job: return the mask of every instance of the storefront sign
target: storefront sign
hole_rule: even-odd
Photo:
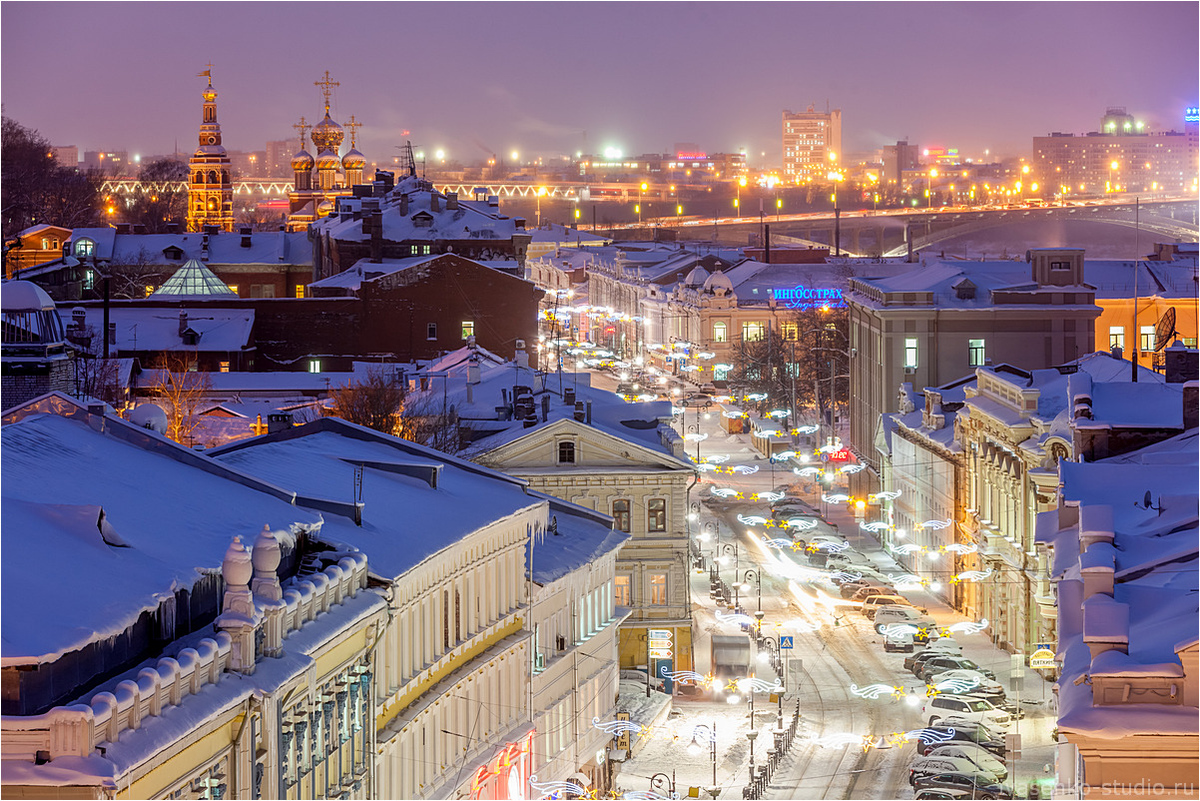
[[[841,288],[814,288],[798,285],[789,289],[772,289],[772,295],[776,301],[784,303],[789,309],[806,309],[826,306],[831,307],[846,307]]]
[[[1054,660],[1055,654],[1051,644],[1037,644],[1036,650],[1029,656],[1029,667],[1032,669],[1051,669],[1055,668],[1055,664]]]
[[[489,762],[478,769],[471,783],[470,799],[525,799],[527,794],[526,785],[533,771],[532,745],[535,732],[531,731],[518,741],[504,746]]]

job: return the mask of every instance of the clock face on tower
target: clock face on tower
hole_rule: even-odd
[[[211,136],[208,139],[208,143],[213,146],[216,142],[216,138]]]

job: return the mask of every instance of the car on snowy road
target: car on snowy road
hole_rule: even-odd
[[[969,773],[945,772],[923,777],[914,781],[914,789],[919,795],[922,791],[933,790],[953,791],[957,794],[947,797],[978,799],[1014,799],[1013,790],[1005,785],[993,783]]]
[[[1002,738],[989,737],[990,732],[984,732],[977,726],[957,727],[942,725],[925,727],[917,741],[918,751],[923,754],[929,753],[941,745],[953,742],[971,743],[981,747],[999,758],[1004,759],[1007,753],[1006,745]]]
[[[953,772],[973,775],[978,779],[988,783],[1002,781],[1007,774],[1007,769],[1002,769],[1001,775],[997,775],[994,771],[981,769],[974,761],[966,757],[937,754],[918,757],[909,766],[909,782],[910,786],[914,785],[918,779],[945,772]]]
[[[978,770],[992,775],[995,781],[1002,782],[1008,778],[1009,772],[1004,761],[978,744],[959,741],[941,744],[929,751],[925,756],[946,756],[964,758],[970,760]]]
[[[922,660],[940,655],[962,655],[961,647],[952,637],[944,636],[931,642],[924,648],[905,658],[903,665],[905,669],[914,672],[915,665]]]
[[[938,725],[941,721],[951,718],[969,725],[978,724],[985,726],[992,732],[1006,731],[1012,720],[1010,715],[984,699],[968,696],[949,694],[938,694],[925,700],[922,710],[922,717],[931,726]],[[951,722],[945,725],[955,725]]]
[[[914,674],[922,680],[926,680],[932,675],[949,670],[962,669],[979,671],[989,678],[994,679],[996,675],[990,670],[982,667],[966,657],[953,655],[935,655],[927,659],[921,660],[913,670]]]

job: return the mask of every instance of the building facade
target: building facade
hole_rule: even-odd
[[[896,411],[895,388],[907,380],[915,386],[937,386],[990,362],[1008,362],[1035,369],[1066,363],[1094,350],[1095,320],[1101,310],[1094,304],[1095,289],[1084,282],[1082,249],[1041,249],[1028,251],[1026,263],[940,262],[886,278],[851,277],[846,297],[850,315],[850,446],[869,469],[851,476],[852,492],[872,492],[879,486],[874,445],[881,413]]]
[[[829,172],[836,169],[842,157],[842,130],[841,111],[817,112],[811,104],[806,111],[798,113],[785,110],[782,116],[782,146],[783,182],[790,184],[826,181]]]

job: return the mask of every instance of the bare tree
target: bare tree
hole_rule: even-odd
[[[165,157],[145,163],[139,173],[139,180],[148,186],[147,191],[135,197],[123,215],[129,222],[144,225],[147,233],[166,233],[170,224],[182,224],[186,221],[188,193],[186,183],[189,173],[187,164],[170,157]]]
[[[399,436],[453,455],[463,449],[456,417],[452,412],[444,411],[442,405],[429,395],[419,396],[410,393],[405,398],[400,411],[400,429]]]
[[[114,258],[106,267],[110,280],[110,291],[113,298],[142,299],[165,282],[176,271],[173,266],[155,262],[144,247],[135,254]]]
[[[329,414],[360,425],[389,434],[395,435],[399,433],[399,419],[404,397],[403,389],[400,383],[380,370],[368,370],[365,380],[356,382],[352,381],[345,386],[330,392],[331,406]]]
[[[151,388],[157,400],[162,401],[168,420],[167,436],[181,444],[194,445],[194,433],[200,422],[198,411],[206,393],[211,390],[211,381],[207,373],[196,371],[197,359],[193,353],[173,353],[165,357],[157,382]]]

